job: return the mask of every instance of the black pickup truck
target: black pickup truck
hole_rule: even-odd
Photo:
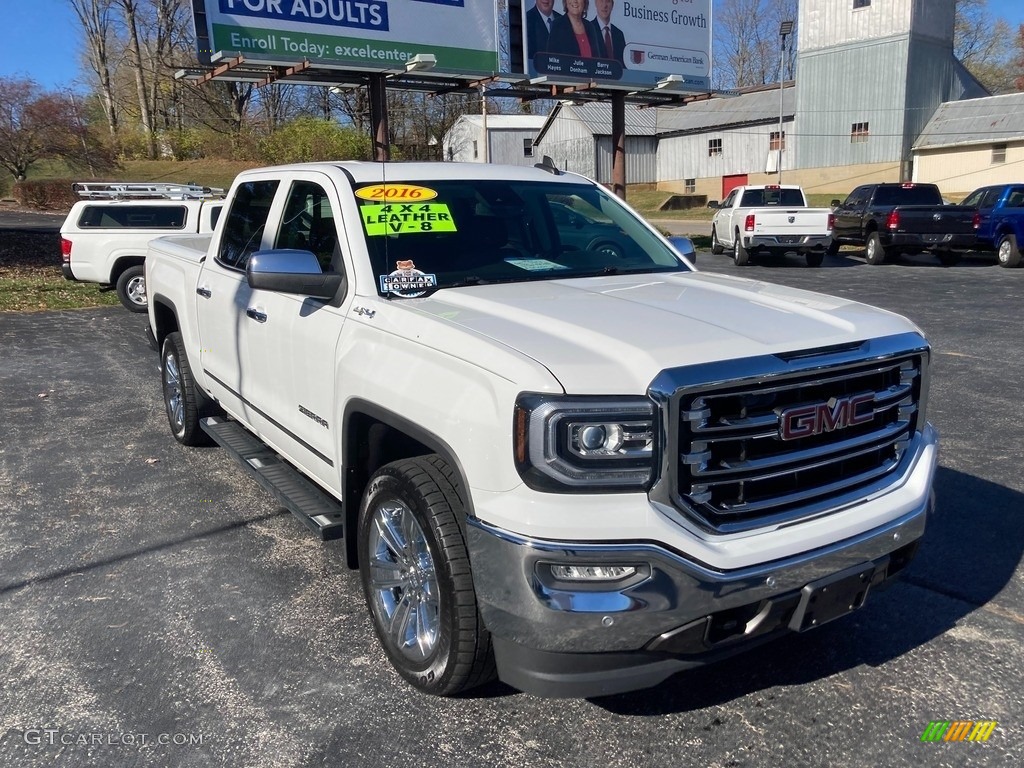
[[[944,205],[938,186],[930,184],[900,183],[880,183],[860,186],[852,191],[845,200],[835,209],[832,252],[837,252],[840,245],[864,246],[866,263],[879,264],[902,253],[933,252],[943,265],[955,265],[962,253],[975,247],[974,212],[956,205]]]

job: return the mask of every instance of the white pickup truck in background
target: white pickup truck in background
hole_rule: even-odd
[[[710,204],[718,209],[713,218],[712,231],[712,252],[717,255],[730,250],[737,265],[747,265],[752,257],[762,253],[779,254],[794,252],[804,255],[807,265],[813,267],[820,266],[831,243],[833,218],[831,209],[807,207],[806,197],[799,186],[762,185],[758,186],[741,186],[734,188],[720,205]]]
[[[214,234],[156,238],[147,255],[150,344],[160,352],[164,405],[173,437],[187,446],[212,438],[320,538],[343,540],[349,566],[359,568],[371,620],[390,663],[410,684],[432,694],[451,695],[494,678],[535,694],[590,697],[652,686],[673,674],[793,631],[806,631],[851,612],[911,561],[931,510],[938,437],[926,418],[930,346],[910,320],[851,301],[723,275],[698,273],[685,254],[598,184],[545,163],[534,168],[481,164],[336,162],[249,170],[237,176]]]
[[[115,289],[123,306],[133,312],[146,313],[148,305],[144,271],[144,263],[149,241],[155,237],[171,234],[200,234],[213,232],[223,204],[224,191],[190,184],[134,182],[117,183],[80,182],[73,187],[82,199],[73,206],[61,228],[62,273],[67,280],[99,283],[102,289]]]

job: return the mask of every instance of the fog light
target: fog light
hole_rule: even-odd
[[[634,566],[610,565],[560,565],[552,564],[550,567],[552,575],[558,580],[571,581],[616,581],[634,576],[638,569]]]

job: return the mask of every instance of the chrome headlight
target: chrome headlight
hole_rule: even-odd
[[[536,490],[568,492],[587,492],[599,490],[637,491],[646,489],[652,481],[656,440],[654,404],[646,397],[570,397],[523,394],[517,401],[514,419],[514,450],[517,469],[527,485]]]

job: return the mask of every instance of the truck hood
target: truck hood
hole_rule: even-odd
[[[441,322],[461,327],[513,349],[545,366],[568,392],[575,394],[643,393],[660,370],[690,364],[814,348],[917,330],[909,321],[897,315],[853,301],[760,282],[707,273],[677,273],[615,276],[517,283],[442,290],[428,298],[414,300],[416,308]]]

